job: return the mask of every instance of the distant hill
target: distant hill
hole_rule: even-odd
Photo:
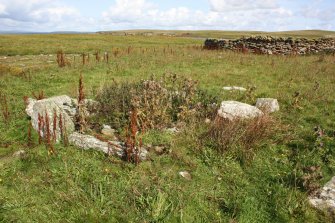
[[[259,36],[257,35],[265,36],[267,35],[281,37],[289,37],[298,38],[302,37],[311,39],[315,38],[328,37],[335,38],[335,31],[317,30],[306,30],[288,31],[274,32],[252,31],[231,31],[209,30],[196,30],[198,31],[190,30],[158,30],[142,29],[137,30],[128,30],[110,31],[88,32],[66,31],[42,32],[16,31],[0,31],[0,34],[98,34],[120,36],[155,36],[178,37],[201,38],[201,39],[210,38],[235,39],[240,38],[244,36]]]
[[[62,31],[46,32],[39,32],[23,31],[0,31],[0,34],[83,34],[94,33],[92,32],[85,32],[69,31]]]
[[[266,35],[285,37],[289,37],[297,38],[301,37],[308,38],[335,37],[335,31],[315,30],[306,30],[288,31],[274,32],[252,31],[230,31],[208,30],[191,31],[187,30],[124,30],[122,31],[106,31],[96,32],[99,34],[105,34],[121,36],[130,36],[134,35],[151,36],[161,36],[182,37],[205,38],[213,38],[234,39],[239,38],[244,36],[259,35],[265,36]]]

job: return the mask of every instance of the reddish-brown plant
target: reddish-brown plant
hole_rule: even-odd
[[[37,100],[41,100],[45,98],[45,95],[43,90],[40,90],[38,93],[32,92],[33,97]]]
[[[51,142],[51,135],[50,126],[50,122],[49,117],[47,112],[45,112],[45,140],[47,144],[50,144]]]
[[[98,50],[94,55],[95,55],[96,62],[100,62],[100,54]]]
[[[139,141],[137,139],[138,128],[137,126],[138,122],[138,118],[137,109],[135,108],[133,108],[131,113],[130,122],[129,128],[126,129],[126,134],[127,132],[126,139],[126,145],[127,149],[126,150],[126,154],[128,162],[132,162],[131,161],[137,164],[139,163],[139,159],[140,151],[142,144],[142,142],[141,137]]]
[[[86,63],[86,54],[84,52],[82,55],[82,64],[85,65]]]
[[[28,96],[23,96],[23,98],[25,106],[26,108],[28,105]]]
[[[59,67],[64,67],[66,66],[66,62],[64,52],[61,50],[60,49],[57,53],[57,63]]]
[[[63,122],[62,118],[63,120],[62,113],[60,113],[59,116],[59,122],[60,136],[63,141],[64,134],[63,129]]]
[[[45,144],[48,151],[48,154],[51,155],[55,154],[55,151],[51,140],[52,138],[51,134],[50,123],[49,116],[47,112],[45,112]]]
[[[56,110],[54,110],[53,117],[53,137],[52,137],[54,144],[57,140],[57,114]]]
[[[84,91],[84,87],[82,74],[81,74],[79,79],[78,96],[78,103],[76,119],[77,128],[81,133],[85,132],[87,124],[86,121],[86,116],[85,111],[86,113],[84,101],[85,97]]]
[[[78,93],[79,91],[78,98],[78,104],[82,103],[85,98],[84,89],[83,81],[83,77],[81,73],[80,76],[79,80],[79,84]]]
[[[10,118],[10,114],[8,106],[8,102],[7,97],[5,94],[1,94],[0,92],[0,105],[1,111],[3,118],[4,122],[6,123],[8,122]]]
[[[39,144],[41,144],[42,143],[44,134],[44,121],[43,117],[39,112],[38,117],[38,128]]]
[[[63,125],[63,142],[64,146],[68,146],[69,145],[69,141],[67,133],[66,125]],[[64,119],[63,122],[64,124]]]

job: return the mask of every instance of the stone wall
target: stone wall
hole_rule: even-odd
[[[310,40],[303,38],[293,40],[293,38],[279,38],[268,36],[258,36],[256,37],[244,37],[236,40],[210,39],[206,39],[204,46],[205,49],[215,50],[216,49],[227,49],[237,51],[248,52],[260,54],[266,54],[273,55],[271,54],[284,55],[297,55],[295,54],[304,55],[308,54],[329,53],[335,54],[335,38],[323,38]]]

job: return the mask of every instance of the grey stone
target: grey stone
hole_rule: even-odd
[[[247,89],[242,87],[234,86],[227,86],[222,88],[224,89],[222,90],[229,91],[246,91]]]
[[[111,128],[109,125],[103,125],[103,127],[101,131],[102,134],[108,137],[110,137],[114,139],[116,139],[115,134],[116,130]]]
[[[209,50],[220,49],[227,49],[235,51],[243,52],[245,48],[249,52],[256,53],[269,54],[267,55],[276,54],[287,55],[294,54],[303,55],[307,54],[324,53],[335,53],[335,38],[321,38],[317,40],[298,39],[294,40],[291,38],[281,38],[258,36],[252,36],[250,37],[245,37],[235,40],[223,41],[215,39],[206,39],[204,43],[204,48]]]
[[[180,171],[179,174],[181,176],[187,180],[191,180],[192,178],[191,174],[187,171]]]
[[[16,151],[13,155],[13,157],[21,158],[26,155],[26,151],[24,150],[20,150]]]
[[[172,134],[178,133],[180,131],[177,127],[173,127],[171,128],[167,128],[166,131]]]
[[[88,135],[81,134],[77,132],[73,133],[69,135],[69,140],[70,144],[71,144],[85,150],[92,149],[94,149],[110,155],[115,155],[121,158],[125,156],[126,147],[125,147],[123,143],[116,141],[111,141],[105,142],[98,139],[92,136]],[[140,159],[141,161],[146,160],[148,151],[144,148],[141,148]]]
[[[72,106],[72,99],[67,96],[58,96],[53,98],[44,99],[36,101],[31,100],[31,104],[33,104],[32,109],[28,104],[29,108],[26,114],[30,115],[33,128],[37,131],[39,131],[38,123],[38,119],[39,115],[43,118],[44,122],[46,120],[46,116],[48,116],[50,125],[50,130],[53,131],[54,127],[53,128],[54,112],[57,116],[56,136],[56,141],[59,141],[61,137],[61,130],[59,126],[59,118],[61,113],[63,121],[62,122],[66,129],[67,134],[71,133],[75,130],[75,126],[70,115],[73,115],[74,112]],[[44,135],[43,131],[41,131],[41,135]]]
[[[244,119],[255,118],[263,115],[263,112],[254,106],[247,104],[235,101],[223,101],[218,111],[218,116],[219,116],[225,119],[232,121],[236,119]]]
[[[268,113],[272,113],[280,110],[279,104],[277,99],[269,98],[258,98],[256,102],[256,107],[263,111]]]
[[[333,177],[330,181],[326,183],[324,187],[320,190],[318,194],[312,197],[309,197],[309,201],[311,205],[318,209],[322,210],[326,210],[334,214],[335,214],[335,177]]]
[[[27,101],[27,106],[25,110],[27,114],[27,115],[31,117],[33,114],[33,108],[34,104],[38,101],[36,99],[28,98]]]

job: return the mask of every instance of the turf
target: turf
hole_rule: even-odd
[[[313,209],[308,203],[306,189],[302,182],[305,167],[320,166],[323,176],[318,182],[322,185],[334,175],[335,162],[333,158],[335,121],[334,117],[335,107],[335,57],[331,55],[323,56],[303,56],[295,57],[240,54],[227,51],[204,51],[197,47],[203,43],[200,39],[188,38],[97,35],[79,35],[5,35],[0,37],[0,92],[8,97],[10,117],[7,121],[0,115],[0,221],[5,222],[325,222],[333,220],[327,214]],[[216,95],[222,100],[236,100],[254,104],[257,97],[268,97],[277,98],[282,109],[273,116],[283,125],[272,138],[259,145],[252,159],[246,163],[241,163],[232,153],[219,154],[209,145],[199,143],[203,132],[194,125],[175,135],[154,131],[147,133],[144,140],[147,144],[170,144],[170,153],[159,156],[152,155],[152,160],[144,162],[137,166],[93,151],[83,151],[73,147],[56,146],[57,156],[48,156],[45,146],[37,146],[37,135],[33,132],[34,146],[27,148],[27,129],[29,121],[25,113],[23,97],[42,90],[49,96],[66,94],[75,98],[79,75],[83,74],[86,94],[92,99],[102,86],[113,81],[136,81],[154,76],[159,77],[166,73],[172,73],[199,81],[199,87]],[[80,53],[91,53],[109,51],[111,58],[109,63],[96,63],[92,56],[89,64],[82,67]],[[246,87],[256,86],[256,90],[248,97],[242,93],[226,93],[221,87],[231,85]],[[71,67],[61,68],[57,67],[55,52],[62,48],[71,62]],[[314,126],[320,126],[328,136],[320,147],[314,131]],[[21,159],[13,158],[12,153],[20,149],[27,150],[27,155]],[[189,171],[193,179],[187,180],[179,176],[178,171]],[[294,96],[297,91],[300,95],[296,106]],[[117,50],[117,56],[112,55]]]

